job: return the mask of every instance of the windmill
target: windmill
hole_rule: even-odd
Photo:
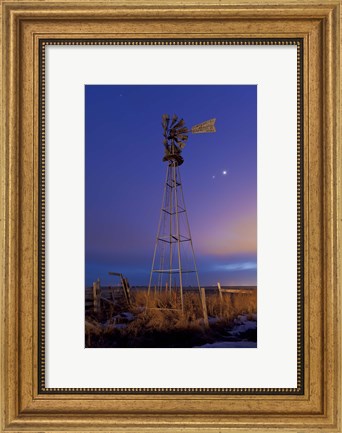
[[[216,118],[193,126],[190,130],[186,126],[184,120],[175,115],[171,117],[165,113],[162,118],[164,153],[163,162],[168,162],[161,209],[148,288],[148,307],[152,290],[154,294],[166,291],[171,296],[175,296],[177,308],[183,311],[184,307],[183,298],[183,291],[185,287],[190,287],[200,290],[200,286],[190,228],[185,205],[179,166],[183,164],[184,160],[181,154],[188,140],[189,134],[206,133],[216,132],[215,125]],[[169,309],[168,304],[164,308]]]

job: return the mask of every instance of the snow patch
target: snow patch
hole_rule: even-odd
[[[257,342],[245,341],[220,341],[222,342],[208,343],[202,346],[196,346],[193,348],[257,348]]]

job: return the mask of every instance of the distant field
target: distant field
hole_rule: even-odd
[[[258,286],[222,286],[224,285],[220,286],[224,289],[233,289],[252,290],[256,290]],[[146,290],[149,288],[146,286],[131,286],[132,291],[133,290]],[[204,286],[207,292],[208,291],[216,291],[218,290],[217,286]],[[199,289],[192,287],[185,287],[187,286],[183,287],[183,290],[192,291],[196,291]],[[110,286],[105,286],[102,286],[102,288],[117,287],[119,287],[119,285],[115,286],[116,285]],[[90,287],[86,287],[86,291],[90,290],[93,288],[89,286]]]

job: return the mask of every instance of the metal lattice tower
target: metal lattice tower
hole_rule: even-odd
[[[214,119],[195,126],[189,131],[185,126],[183,120],[174,115],[171,121],[168,115],[163,115],[163,121],[165,154],[163,160],[168,162],[162,203],[149,283],[148,290],[148,301],[153,291],[154,296],[164,291],[169,295],[177,309],[184,310],[183,296],[184,288],[198,289],[200,295],[200,285],[190,229],[184,198],[179,166],[184,162],[181,152],[188,138],[187,133],[215,132]]]

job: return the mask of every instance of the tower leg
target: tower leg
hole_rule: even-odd
[[[159,221],[158,226],[157,236],[156,238],[154,251],[152,263],[152,270],[151,270],[149,282],[147,296],[147,308],[149,307],[149,303],[151,287],[153,274],[153,270],[155,265],[156,256],[158,245],[158,241],[162,222],[163,216],[163,206],[165,202],[166,196],[167,181],[168,175],[168,169],[166,172],[166,180],[165,180],[163,196],[162,207],[160,213]],[[154,293],[156,294],[156,287]]]
[[[177,192],[178,188],[177,177],[177,168],[174,164],[172,168],[173,170],[174,185],[175,197],[175,202],[176,224],[176,236],[177,240],[178,260],[179,278],[180,290],[181,310],[184,311],[183,292],[183,277],[182,272],[181,249],[181,244],[180,246],[181,239],[179,223],[178,202],[178,196]]]

